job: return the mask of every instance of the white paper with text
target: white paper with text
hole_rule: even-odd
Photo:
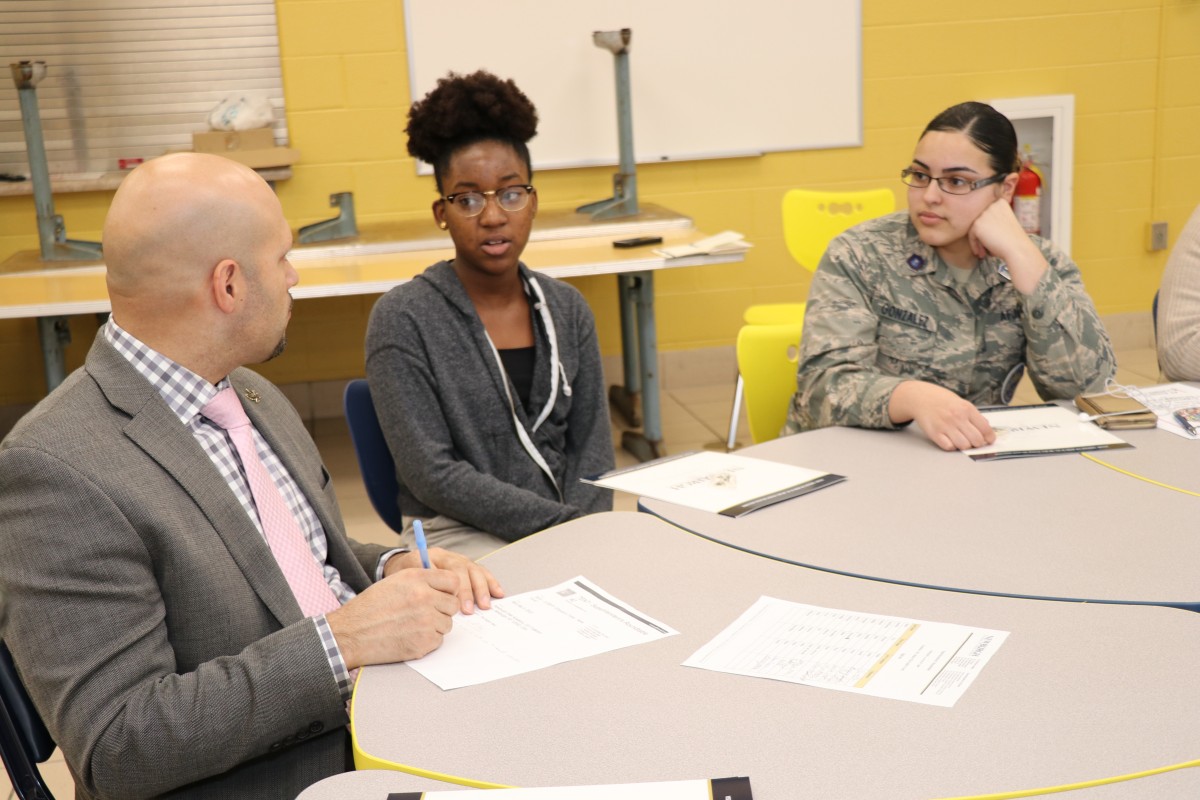
[[[420,659],[407,662],[410,667],[444,690],[482,683],[674,635],[677,631],[612,597],[581,575],[558,585],[492,601],[492,608],[454,617],[452,629],[438,649]]]
[[[1184,438],[1191,439],[1200,438],[1186,431],[1175,416],[1174,412],[1181,409],[1200,407],[1200,388],[1183,383],[1176,382],[1145,387],[1128,387],[1127,394],[1153,410],[1158,418],[1157,427]]]
[[[1004,459],[1131,447],[1128,443],[1093,423],[1080,420],[1078,412],[1055,405],[1038,405],[980,410],[997,435],[994,444],[961,451],[974,460]]]
[[[462,797],[463,792],[487,792],[486,798],[494,800],[753,800],[748,777],[707,780],[686,780],[625,784],[580,786],[495,789],[462,789],[443,792],[439,791],[419,793],[392,793],[387,800],[451,800]]]
[[[763,596],[728,627],[683,663],[687,666],[952,708],[1005,639],[1008,632],[807,605]]]
[[[586,481],[612,489],[732,517],[741,516],[758,509],[810,493],[846,480],[843,476],[783,463],[744,456],[706,451],[696,451],[663,458],[610,472]]]

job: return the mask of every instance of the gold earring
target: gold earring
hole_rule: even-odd
[[[443,221],[438,224],[439,229],[445,230],[448,228],[448,224],[444,221]]]

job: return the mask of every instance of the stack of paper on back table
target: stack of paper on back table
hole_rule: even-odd
[[[697,451],[664,458],[627,468],[612,471],[584,481],[609,488],[732,517],[737,517],[767,506],[809,493],[845,480],[844,476],[766,460],[722,453]]]
[[[1158,428],[1182,437],[1195,440],[1200,437],[1186,430],[1175,415],[1177,411],[1185,410],[1189,411],[1200,406],[1200,388],[1184,383],[1173,383],[1142,387],[1128,387],[1126,391],[1132,397],[1153,410],[1158,418]]]
[[[751,243],[745,241],[743,234],[733,231],[726,231],[691,243],[656,249],[652,252],[665,258],[678,258],[692,256],[739,252],[745,251],[751,247]]]

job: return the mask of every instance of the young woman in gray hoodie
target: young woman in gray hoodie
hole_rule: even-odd
[[[372,311],[366,339],[367,375],[380,422],[396,462],[400,506],[406,525],[402,539],[410,539],[413,519],[422,519],[428,542],[476,557],[524,536],[584,514],[612,509],[611,492],[578,480],[613,468],[613,447],[593,316],[581,294],[568,284],[533,273],[520,262],[538,206],[527,143],[536,133],[537,115],[531,101],[511,82],[482,71],[466,76],[450,75],[410,110],[408,152],[432,165],[439,195],[432,208],[437,225],[450,233],[456,255],[383,295]]]

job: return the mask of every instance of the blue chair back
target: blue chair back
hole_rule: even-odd
[[[404,527],[398,501],[398,484],[395,472],[395,462],[383,434],[370,393],[367,379],[354,379],[347,384],[344,396],[344,409],[360,469],[368,497],[373,507],[386,524],[397,533],[401,533]]]
[[[1159,291],[1156,291],[1152,301],[1152,318],[1153,330],[1156,337],[1158,328],[1157,319],[1159,300]]]
[[[7,645],[0,641],[0,753],[17,797],[21,800],[54,800],[36,765],[45,762],[54,752],[55,744],[28,695],[17,672]]]

